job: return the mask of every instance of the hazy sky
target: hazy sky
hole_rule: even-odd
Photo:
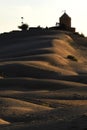
[[[0,33],[3,32],[7,32],[12,30],[16,30],[18,29],[17,26],[19,26],[21,23],[21,17],[24,17],[24,22],[28,24],[31,28],[33,26],[37,26],[39,25],[43,27],[49,26],[47,27],[54,26],[56,22],[59,22],[59,17],[63,14],[63,10],[66,10],[67,14],[72,17],[72,27],[76,27],[76,31],[80,31],[78,32],[85,34],[87,37],[87,27],[86,29],[87,23],[87,0],[0,0]]]

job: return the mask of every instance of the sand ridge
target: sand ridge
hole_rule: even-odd
[[[0,53],[0,130],[22,130],[27,129],[34,130],[40,130],[40,129],[44,130],[48,129],[53,130],[58,130],[56,129],[63,130],[72,129],[76,130],[77,128],[80,130],[78,123],[80,120],[80,124],[84,122],[85,123],[84,127],[82,124],[80,128],[87,128],[86,124],[87,120],[86,118],[87,104],[87,45],[87,39],[85,36],[84,38],[79,35],[74,34],[69,32],[59,31],[49,31],[45,32],[41,32],[36,35],[28,32],[22,33],[24,32],[19,32],[11,33],[4,35],[0,37],[0,48],[1,46]],[[74,61],[72,58],[68,58],[68,56],[74,57]],[[77,127],[76,125],[77,122]]]

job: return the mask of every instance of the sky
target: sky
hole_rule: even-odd
[[[42,27],[48,27],[55,26],[56,22],[59,22],[59,18],[64,12],[65,9],[66,11],[66,12],[72,19],[72,27],[76,27],[76,31],[80,33],[82,33],[87,36],[87,27],[86,29],[87,23],[87,0],[0,0],[0,33],[7,32],[14,30],[18,30],[18,26],[22,25],[21,24],[21,17],[25,18],[24,19],[23,21],[29,25],[29,27],[36,27],[40,25]]]

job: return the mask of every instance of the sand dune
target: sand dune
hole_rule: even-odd
[[[82,129],[87,128],[86,124],[87,122],[86,114],[87,108],[87,38],[69,32],[59,31],[51,31],[53,30],[43,31],[39,32],[13,32],[6,34],[2,34],[0,37],[0,96],[0,130],[22,130],[27,129],[34,130],[40,130],[40,129],[44,130],[48,129],[53,130],[65,130],[72,129],[76,130],[78,128],[79,130]],[[85,124],[80,126],[79,128],[78,122]]]
[[[18,90],[22,89],[20,90],[26,90],[39,89],[44,90],[42,89],[49,90],[58,90],[62,89],[75,88],[82,88],[80,87],[87,89],[87,84],[75,82],[66,81],[62,80],[54,80],[50,79],[52,80],[40,79],[32,79],[28,78],[30,79],[26,78],[6,78],[4,79],[0,79],[0,83],[1,85],[0,90],[4,90],[9,89]]]
[[[29,117],[31,119],[32,116],[33,118],[34,114],[45,111],[49,111],[53,109],[54,108],[49,107],[36,104],[20,100],[11,98],[0,98],[0,102],[1,104],[0,109],[1,113],[0,115],[1,117],[9,122],[21,122],[27,118],[29,121]]]

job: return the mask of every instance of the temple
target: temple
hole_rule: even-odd
[[[59,19],[59,28],[65,30],[73,32],[75,32],[75,28],[71,27],[71,17],[69,17],[64,11],[64,13]]]
[[[73,27],[71,27],[71,17],[69,16],[68,15],[65,11],[64,13],[59,19],[59,24],[57,21],[56,26],[49,28],[54,30],[56,29],[57,30],[62,30],[66,31],[75,32],[76,29]]]

